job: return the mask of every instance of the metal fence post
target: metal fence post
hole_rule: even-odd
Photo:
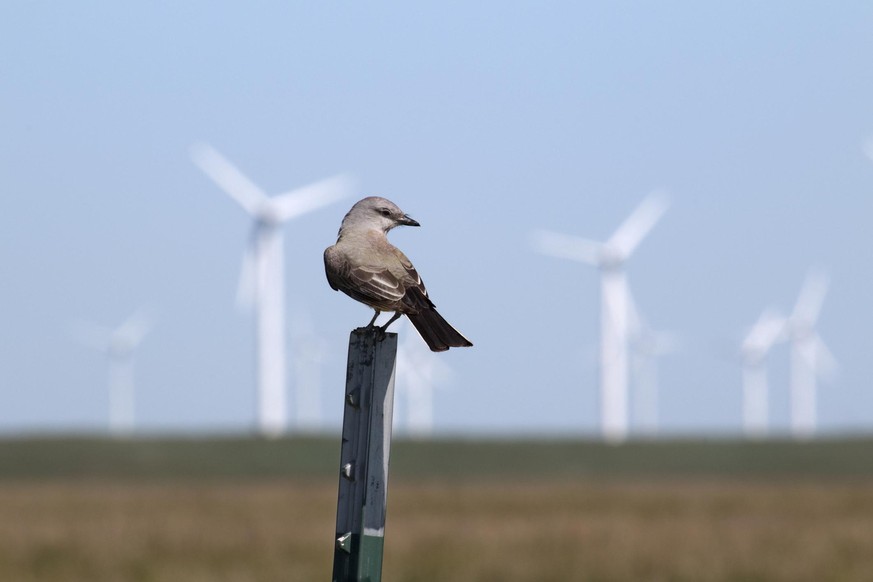
[[[389,456],[392,425],[397,334],[383,332],[377,328],[358,328],[351,332],[349,345],[338,494],[336,532],[332,582],[377,582],[381,581]]]

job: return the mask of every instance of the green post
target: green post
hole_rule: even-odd
[[[358,328],[351,333],[349,346],[338,494],[336,533],[332,582],[380,582],[381,577],[387,495],[387,484],[393,409],[395,363],[397,347],[397,334],[383,332],[377,328]]]

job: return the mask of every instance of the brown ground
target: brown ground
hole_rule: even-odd
[[[594,480],[509,483],[493,479],[426,484],[422,481],[398,479],[391,483],[383,578],[386,582],[481,581],[507,582],[628,581],[700,582],[719,581],[849,582],[873,580],[873,481],[733,481],[696,480],[643,482]],[[0,484],[0,580],[12,582],[237,581],[326,581],[330,579],[337,481],[322,478],[305,481],[279,480],[133,484],[129,482],[8,482]]]

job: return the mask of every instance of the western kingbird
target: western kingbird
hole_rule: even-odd
[[[429,297],[423,282],[408,258],[388,241],[387,232],[398,225],[421,226],[390,201],[380,197],[367,197],[356,203],[343,219],[336,244],[326,249],[324,255],[326,275],[330,286],[371,307],[376,312],[368,327],[372,327],[380,313],[394,311],[394,316],[380,329],[384,330],[404,313],[433,352],[445,351],[451,347],[465,347],[474,345],[441,317]]]

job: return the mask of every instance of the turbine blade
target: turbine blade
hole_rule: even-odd
[[[792,315],[792,319],[799,319],[813,326],[818,319],[829,285],[829,278],[823,270],[816,268],[810,270],[806,278],[795,306]]]
[[[629,257],[640,243],[660,219],[670,204],[666,195],[658,190],[647,196],[634,210],[631,214],[618,228],[606,244],[619,251],[623,258]]]
[[[267,198],[263,191],[246,177],[241,171],[217,151],[208,144],[202,143],[193,145],[190,149],[190,154],[193,162],[211,179],[250,214],[254,214]]]
[[[769,308],[764,310],[758,320],[752,327],[742,343],[742,350],[753,350],[766,353],[784,334],[786,322],[785,318],[774,309]]]
[[[531,235],[530,240],[534,249],[544,254],[597,266],[600,261],[600,257],[603,244],[583,238],[542,230],[536,230]]]
[[[333,203],[350,195],[355,189],[354,179],[346,175],[338,175],[333,177],[317,182],[271,198],[270,202],[276,210],[278,216],[281,221],[285,221]]]

